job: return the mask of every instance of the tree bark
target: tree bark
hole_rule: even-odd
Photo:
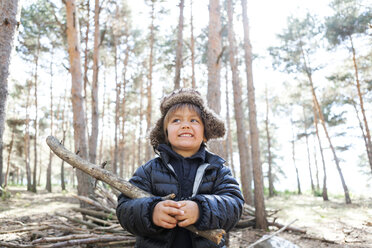
[[[178,28],[177,39],[176,58],[175,72],[174,85],[174,89],[179,89],[180,87],[181,70],[182,66],[182,61],[183,37],[183,25],[184,21],[183,14],[184,4],[184,0],[180,0],[179,8],[180,10]]]
[[[233,28],[233,19],[232,0],[227,0],[228,24],[228,37],[230,50],[229,51],[229,57],[232,74],[232,78],[234,97],[234,109],[237,128],[238,143],[239,151],[241,174],[241,180],[243,192],[244,197],[247,204],[253,205],[252,188],[252,171],[250,165],[250,160],[248,142],[246,138],[246,131],[244,123],[244,118],[242,104],[242,98],[241,85],[239,79],[238,65],[237,56],[237,50],[235,42],[235,36]]]
[[[13,128],[11,137],[11,141],[10,141],[8,154],[7,165],[6,172],[4,178],[4,182],[3,187],[5,190],[6,191],[8,181],[10,166],[10,160],[13,147],[14,141],[15,129]]]
[[[269,193],[269,197],[273,197],[275,194],[274,184],[272,168],[272,163],[271,144],[271,137],[269,129],[269,110],[268,91],[266,86],[265,91],[266,111],[265,127],[266,131],[267,144],[268,160],[268,175]]]
[[[226,91],[225,89],[226,95],[226,112],[227,130],[226,147],[226,151],[227,157],[225,158],[229,158],[229,165],[232,170],[232,173],[234,177],[237,177],[237,173],[236,173],[234,164],[233,155],[232,137],[231,132],[230,114],[230,110],[229,93],[229,89],[228,84],[229,86],[228,73],[228,67],[226,62],[226,76],[225,74],[226,80]]]
[[[40,43],[40,35],[39,33],[37,40],[37,48],[35,58],[35,62],[34,83],[34,96],[35,110],[34,131],[35,129],[34,136],[34,160],[33,177],[31,191],[33,192],[37,192],[37,178],[36,180],[37,175],[38,153],[37,155],[38,149],[38,98],[38,74],[39,56],[41,44]]]
[[[366,133],[367,143],[367,154],[372,174],[372,145],[370,132],[366,116],[364,107],[364,103],[362,93],[360,87],[359,77],[358,72],[358,68],[356,62],[356,54],[352,38],[351,34],[349,37],[350,41],[353,58],[354,71],[355,73],[357,91],[359,100],[360,108],[362,113],[364,125]]]
[[[250,43],[249,34],[249,24],[247,14],[247,4],[246,0],[241,0],[242,5],[244,37],[244,44],[245,58],[247,79],[248,97],[249,119],[249,123],[251,139],[252,162],[253,168],[254,190],[254,198],[256,213],[255,212],[256,220],[256,227],[266,230],[268,227],[264,199],[264,190],[262,169],[262,165],[260,159],[259,132],[257,124],[257,116],[255,100],[255,91],[253,82],[252,63],[252,48]]]
[[[311,67],[308,66],[308,61],[301,43],[300,42],[301,55],[304,62],[304,67],[306,75],[307,75],[310,86],[310,88],[317,113],[321,122],[324,131],[330,147],[333,154],[334,159],[340,178],[342,186],[344,191],[345,199],[346,204],[351,204],[351,201],[348,188],[345,181],[341,168],[339,164],[339,160],[337,156],[336,151],[332,143],[326,126],[324,117],[318,100],[317,97],[312,79],[312,74]]]
[[[306,118],[305,110],[305,106],[301,106],[303,107],[303,112],[304,130],[305,140],[306,144],[307,154],[308,165],[310,178],[311,188],[313,195],[315,191],[315,185],[314,185],[312,172],[310,156],[310,152],[308,138],[307,127],[308,129]]]
[[[29,112],[30,92],[30,83],[26,81],[26,87],[27,93],[26,102],[25,113],[26,111],[25,131],[24,141],[25,159],[26,174],[27,182],[27,191],[31,191],[32,183],[31,177],[30,158],[30,132],[29,128],[30,124]]]
[[[154,42],[155,44],[154,36],[155,28],[154,24],[155,16],[155,3],[156,2],[152,1],[151,6],[151,15],[150,36],[150,51],[148,64],[149,68],[148,78],[147,89],[147,101],[146,120],[147,124],[146,133],[149,133],[151,128],[152,114],[152,79],[153,75],[152,74],[153,70]],[[145,160],[148,161],[151,157],[151,147],[150,145],[147,141],[145,144]]]
[[[49,136],[46,140],[47,144],[53,151],[56,155],[74,167],[108,184],[121,192],[127,196],[127,197],[135,199],[135,198],[152,197],[153,195],[133,185],[127,181],[117,176],[112,173],[97,166],[91,163],[72,153],[63,147],[55,137]],[[218,244],[220,243],[225,232],[224,230],[220,229],[201,231],[198,230],[192,225],[185,228],[192,232],[193,232]],[[176,195],[172,194],[171,195],[163,197],[165,199],[172,199]]]
[[[3,136],[5,127],[6,111],[6,104],[8,93],[8,84],[9,68],[11,55],[13,48],[14,40],[17,35],[19,24],[21,6],[20,1],[16,0],[2,0],[0,4],[0,71],[0,185],[2,185],[2,181],[3,175],[2,176],[3,166]]]
[[[292,158],[296,173],[297,185],[297,194],[300,195],[302,194],[300,181],[299,176],[299,172],[296,164],[295,151],[295,134],[293,126],[294,126],[293,123],[292,117],[291,119],[292,137],[292,142],[291,140],[292,146]]]
[[[53,47],[52,49],[50,65],[50,78],[51,76],[50,83],[50,120],[51,118],[50,127],[51,131],[49,132],[53,135],[54,118],[53,105],[54,105],[53,102]],[[52,170],[52,164],[53,154],[50,150],[49,157],[49,161],[47,169],[46,178],[46,189],[48,192],[52,192],[52,184],[51,180]]]
[[[78,30],[79,30],[78,25],[79,25],[75,2],[74,0],[66,0],[65,3],[66,7],[67,27],[67,31],[68,49],[70,61],[70,70],[72,81],[71,93],[72,97],[73,121],[75,150],[79,151],[79,156],[85,159],[88,158],[85,116],[84,105],[84,101],[81,93],[82,91],[82,81],[80,49],[80,38]],[[93,181],[91,177],[78,170],[76,173],[78,181],[78,194],[80,195],[87,196],[93,192]]]
[[[196,88],[195,69],[195,41],[194,35],[193,16],[193,9],[192,4],[193,6],[193,0],[190,0],[190,38],[191,60],[192,78],[192,88]]]
[[[208,50],[207,52],[208,60],[207,64],[208,68],[208,84],[207,99],[208,105],[215,113],[219,115],[221,111],[221,89],[220,81],[221,61],[220,57],[222,52],[220,11],[220,7],[219,0],[209,0],[209,14],[208,37]],[[213,152],[223,157],[226,157],[226,155],[223,147],[222,140],[213,140],[209,142],[209,149]]]
[[[91,133],[89,139],[89,158],[90,162],[95,163],[97,155],[97,143],[99,127],[98,126],[99,121],[98,108],[98,85],[99,63],[99,51],[100,37],[99,20],[100,8],[99,4],[99,0],[95,0],[95,8],[94,23],[95,27],[94,34],[94,41],[93,64],[93,76],[91,92],[91,102],[92,100],[91,107],[91,120],[92,124],[91,129]]]

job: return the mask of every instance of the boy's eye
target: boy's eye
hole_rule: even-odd
[[[174,119],[173,118],[172,123],[175,123],[180,122],[180,119]]]
[[[197,122],[198,123],[200,121],[196,119],[192,119],[191,122]]]

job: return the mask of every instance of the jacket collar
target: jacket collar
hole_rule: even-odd
[[[222,165],[226,162],[224,159],[217,155],[209,151],[204,147],[200,147],[202,148],[195,154],[190,158],[194,158],[194,156],[199,157],[203,159],[202,163],[207,163],[209,164],[208,168],[212,168],[216,167],[216,168]],[[178,154],[173,151],[168,145],[164,144],[160,144],[157,149],[160,153],[159,156],[163,162],[163,163],[167,165],[168,164],[170,160],[171,152],[172,152],[178,155]]]

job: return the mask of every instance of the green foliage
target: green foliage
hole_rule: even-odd
[[[288,27],[280,34],[276,36],[281,40],[281,45],[277,47],[270,47],[269,52],[273,59],[273,67],[291,73],[303,72],[308,73],[309,66],[303,58],[315,53],[316,49],[319,46],[316,38],[321,32],[321,26],[317,23],[319,23],[315,16],[312,16],[308,13],[305,18],[301,19],[292,16],[287,19]]]
[[[365,34],[368,28],[368,24],[372,22],[372,15],[371,8],[364,9],[358,0],[334,0],[331,5],[335,12],[333,16],[326,18],[325,24],[326,28],[326,37],[331,45],[335,46],[340,44],[346,40],[346,39],[350,39],[352,35],[361,34]]]

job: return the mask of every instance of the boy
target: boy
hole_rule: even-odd
[[[224,123],[205,105],[200,93],[192,89],[181,89],[164,98],[161,103],[161,117],[157,122],[150,134],[151,145],[159,156],[151,160],[137,170],[129,182],[158,197],[130,199],[121,194],[118,199],[117,214],[120,224],[127,230],[137,236],[136,247],[174,247],[179,248],[198,247],[202,248],[211,247],[224,247],[224,239],[219,246],[208,240],[188,231],[184,227],[192,224],[199,230],[223,228],[227,231],[233,228],[240,218],[244,201],[237,182],[231,175],[230,169],[223,165],[225,161],[218,156],[207,151],[204,144],[210,139],[223,137],[225,132]],[[177,194],[175,199],[162,201],[161,197],[173,193]]]

